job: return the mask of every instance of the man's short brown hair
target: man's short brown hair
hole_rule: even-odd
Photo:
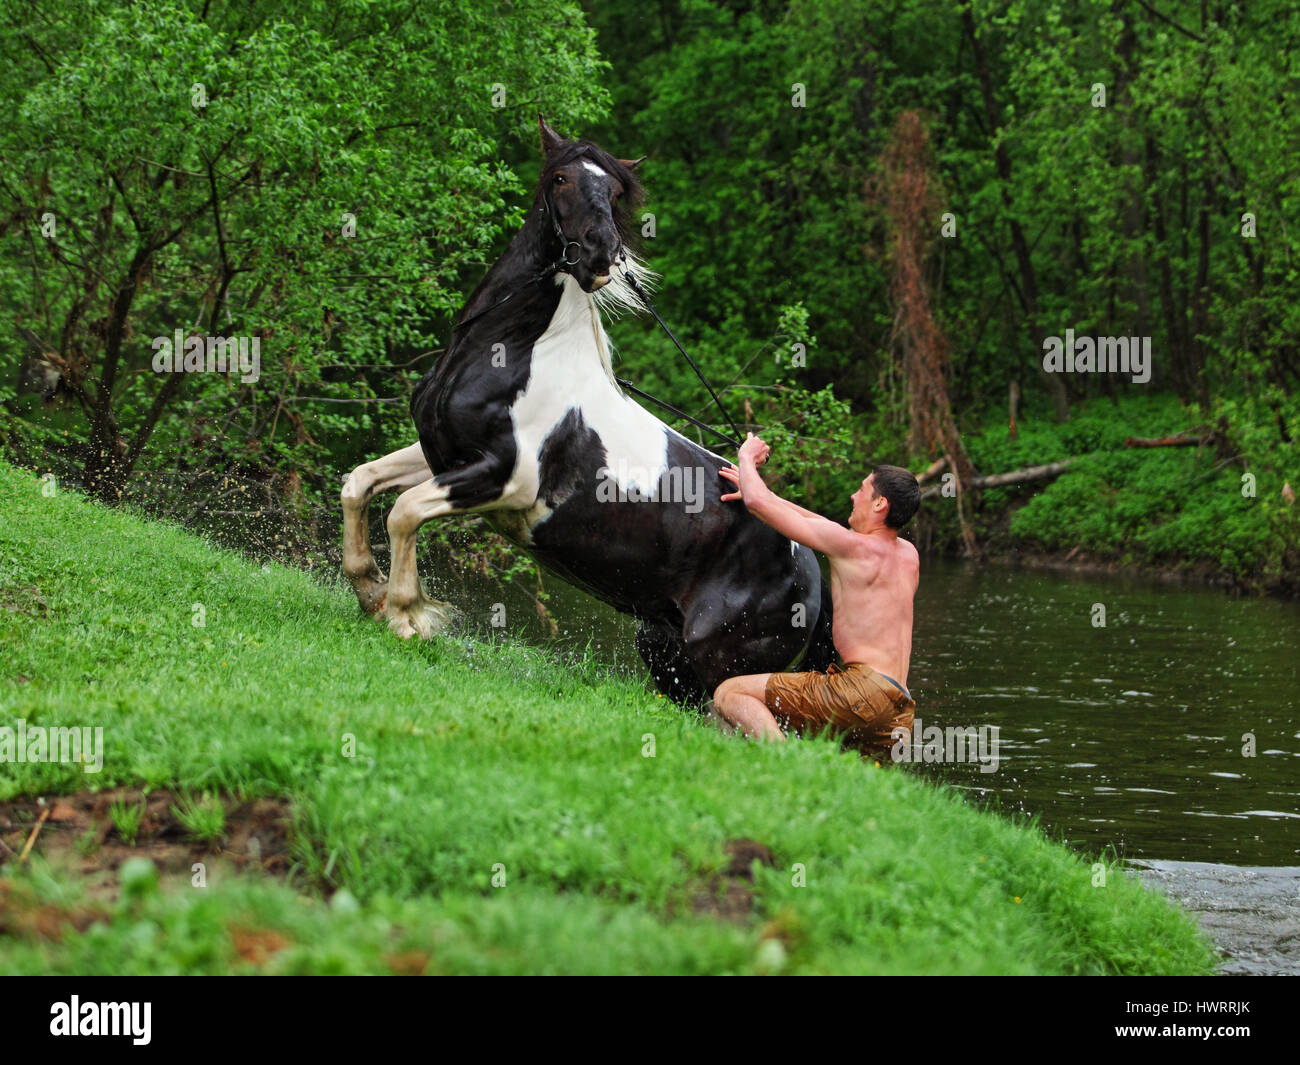
[[[893,465],[880,465],[872,470],[874,498],[883,496],[890,504],[885,523],[888,528],[900,529],[913,517],[919,507],[920,499],[920,487],[914,475],[908,470]]]

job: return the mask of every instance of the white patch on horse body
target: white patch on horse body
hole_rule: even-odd
[[[538,494],[540,483],[539,452],[549,433],[575,408],[604,445],[609,472],[623,492],[632,484],[647,495],[654,491],[667,467],[667,432],[672,431],[618,388],[612,369],[609,344],[595,301],[570,275],[561,274],[562,296],[550,323],[533,347],[528,386],[512,406],[518,459],[502,502],[524,512],[530,530],[552,512]],[[620,480],[619,471],[637,471],[651,480],[645,486],[632,476]]]

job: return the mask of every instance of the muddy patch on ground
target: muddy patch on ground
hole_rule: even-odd
[[[99,905],[83,904],[70,907],[47,902],[37,897],[32,886],[0,878],[0,937],[9,936],[38,939],[49,942],[61,942],[69,928],[81,933],[97,922],[109,921],[111,915],[107,909]]]
[[[750,839],[735,839],[724,843],[724,851],[729,857],[728,867],[722,872],[713,875],[704,883],[690,892],[689,909],[691,913],[729,922],[746,923],[754,916],[756,903],[753,866],[755,862],[773,869],[776,865],[775,855],[767,846]]]
[[[190,883],[195,875],[203,875],[209,882],[229,872],[253,872],[284,878],[290,870],[291,805],[284,799],[267,798],[244,801],[232,796],[183,797],[169,790],[120,789],[102,792],[0,802],[0,869],[7,869],[39,855],[57,869],[80,875],[89,902],[116,901],[120,866],[131,857],[145,857],[154,863],[164,884],[168,879]]]
[[[32,618],[43,618],[48,616],[49,610],[48,604],[39,587],[35,585],[9,585],[0,587],[0,611]]]

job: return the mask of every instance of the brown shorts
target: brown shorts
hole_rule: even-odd
[[[783,729],[802,734],[814,734],[827,728],[843,735],[844,745],[871,754],[886,752],[894,745],[893,728],[912,728],[915,704],[911,696],[864,663],[849,663],[842,669],[833,663],[827,672],[772,673],[765,688],[765,703]]]

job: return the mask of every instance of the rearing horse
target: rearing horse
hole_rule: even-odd
[[[427,598],[416,571],[416,534],[424,522],[454,514],[477,512],[549,570],[640,621],[636,644],[659,690],[678,703],[702,702],[726,677],[803,667],[825,669],[833,660],[830,599],[812,551],[780,535],[739,506],[721,502],[720,468],[731,464],[669,427],[630,398],[616,382],[600,308],[641,307],[627,279],[647,274],[626,246],[630,210],[641,198],[634,162],[617,159],[590,142],[564,140],[539,117],[545,163],[527,221],[464,306],[445,353],[417,385],[410,404],[419,442],[354,470],[341,492],[344,521],[344,570],[365,612],[385,619],[397,636],[429,638],[449,621],[448,605]],[[386,522],[391,544],[391,574],[386,581],[371,552],[365,511],[372,496],[388,489],[403,489]]]

